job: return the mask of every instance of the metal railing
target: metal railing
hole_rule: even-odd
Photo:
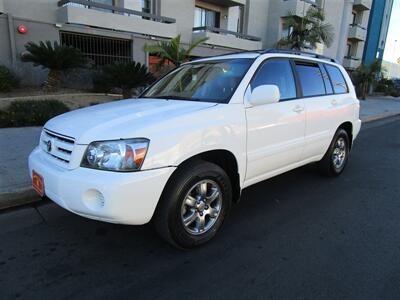
[[[96,67],[117,63],[126,63],[132,61],[132,42],[128,39],[122,39],[96,35],[63,31],[60,31],[60,40],[61,44],[79,49],[89,61],[91,63]]]
[[[121,7],[105,4],[92,1],[82,0],[61,0],[57,3],[59,7],[71,5],[71,4],[80,5],[88,9],[95,8],[108,11],[112,13],[118,13],[122,14],[140,16],[143,18],[154,21],[164,23],[176,23],[176,19],[153,14],[140,11],[133,10]]]
[[[356,27],[361,29],[366,30],[366,28],[362,26],[361,25],[356,23],[352,23],[351,25],[350,23],[350,27]]]
[[[193,31],[208,32],[218,33],[219,34],[232,35],[238,38],[255,41],[261,41],[261,38],[254,36],[249,35],[237,32],[219,28],[208,26],[202,26],[200,27],[195,27],[194,26]]]
[[[343,58],[356,61],[362,60],[360,58],[353,56],[346,56]]]

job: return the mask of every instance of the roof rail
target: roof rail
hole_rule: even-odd
[[[338,63],[336,59],[332,58],[322,55],[316,53],[303,51],[299,50],[289,49],[265,49],[267,50],[262,50],[258,53],[264,54],[271,53],[277,53],[292,54],[302,56],[307,56],[316,58],[321,59],[327,60],[336,63]]]

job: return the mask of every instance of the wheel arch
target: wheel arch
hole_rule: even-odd
[[[338,127],[338,129],[342,129],[346,131],[348,135],[349,139],[349,150],[351,150],[353,142],[353,124],[349,121],[347,121],[343,123]]]
[[[236,202],[240,201],[241,188],[239,170],[238,162],[235,156],[231,151],[224,149],[217,149],[215,150],[211,150],[199,153],[183,160],[177,167],[175,171],[171,175],[166,185],[167,186],[176,173],[178,169],[179,169],[191,163],[191,162],[201,160],[213,163],[217,165],[223,169],[227,174],[231,182],[232,187],[232,191],[233,201]]]

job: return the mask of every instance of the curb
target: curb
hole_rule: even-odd
[[[41,201],[41,199],[39,195],[34,191],[32,187],[28,186],[29,187],[20,188],[5,192],[0,193],[0,210],[2,210],[14,207],[36,202]]]
[[[400,112],[388,112],[383,114],[371,116],[368,117],[362,118],[361,117],[361,121],[364,123],[366,123],[379,120],[396,116],[400,115]]]
[[[10,191],[0,193],[0,210],[2,210],[10,208],[38,202],[42,200],[39,195],[35,192],[31,186],[25,186],[27,187],[20,188]],[[400,115],[400,112],[393,113],[392,112],[386,113],[378,115],[367,117],[361,119],[363,123],[367,123],[379,120],[396,116]]]

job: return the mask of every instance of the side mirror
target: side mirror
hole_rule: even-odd
[[[249,101],[251,105],[255,106],[267,104],[277,103],[280,99],[280,92],[278,86],[274,85],[263,85],[256,87],[251,93]]]

